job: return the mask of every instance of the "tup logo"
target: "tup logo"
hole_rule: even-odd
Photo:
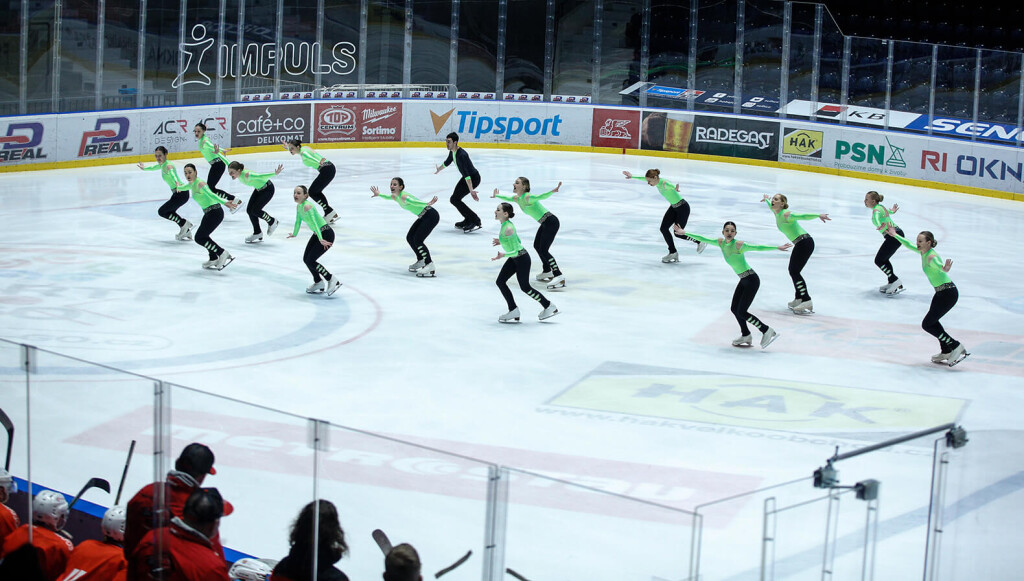
[[[128,119],[123,117],[97,118],[95,129],[91,131],[85,131],[82,135],[78,157],[82,157],[110,153],[129,152],[134,151],[127,140],[130,124]]]

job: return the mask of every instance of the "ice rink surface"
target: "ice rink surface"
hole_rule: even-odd
[[[689,510],[704,502],[809,475],[832,454],[948,422],[962,424],[972,441],[960,454],[949,488],[946,574],[992,578],[1021,568],[1020,534],[1008,516],[1024,510],[1024,443],[1019,426],[1024,392],[1024,294],[1018,249],[1024,234],[1024,204],[963,194],[782,169],[642,156],[466,148],[483,178],[480,202],[466,201],[485,220],[483,229],[467,235],[451,226],[460,217],[447,200],[459,176],[454,166],[434,175],[445,149],[323,150],[339,171],[326,193],[340,215],[336,244],[321,260],[345,285],[331,298],[304,293],[311,279],[300,259],[310,231],[287,240],[295,215],[292,187],[310,183],[315,174],[285,152],[238,156],[248,169],[267,171],[284,162],[268,211],[284,224],[261,244],[242,243],[251,230],[244,211],[228,215],[212,237],[237,258],[221,273],[200,268],[207,255],[196,243],[175,241],[177,226],[156,216],[168,192],[158,175],[129,165],[0,174],[0,337],[270,408],[416,442]],[[650,167],[677,183],[692,209],[687,230],[717,237],[725,220],[737,222],[738,239],[764,245],[785,242],[761,196],[782,191],[795,212],[828,212],[832,222],[802,222],[817,244],[804,273],[815,308],[813,316],[795,316],[785,306],[794,297],[784,252],[747,253],[762,282],[751,311],[781,334],[769,348],[732,348],[739,329],[728,308],[737,279],[715,247],[697,255],[694,245],[679,240],[680,263],[662,264],[665,246],[657,228],[668,205],[655,189],[620,172],[642,175]],[[511,285],[523,317],[521,325],[498,324],[505,307],[496,285],[494,188],[508,194],[517,176],[528,177],[536,194],[564,184],[545,204],[562,222],[551,251],[567,277],[565,290],[542,290],[561,310],[555,318],[539,323],[540,306]],[[916,255],[901,248],[892,261],[907,291],[893,298],[877,292],[885,280],[872,261],[881,240],[862,201],[867,190],[880,191],[909,238],[930,229],[961,296],[942,324],[972,355],[955,368],[929,363],[939,345],[919,327],[933,294]],[[925,533],[905,517],[927,510],[932,438],[872,454],[840,468],[843,485],[869,477],[882,480],[879,547]],[[124,462],[120,446],[90,445],[87,433],[137,408],[75,399],[75,381],[82,369],[57,369],[40,382],[73,395],[58,436],[77,451],[69,465]],[[398,175],[421,200],[437,195],[442,222],[427,240],[437,268],[437,278],[418,279],[406,269],[416,258],[404,238],[415,216],[369,194]],[[801,578],[822,565],[820,555],[779,550],[778,578]],[[225,545],[283,553],[283,533],[252,541],[225,518]],[[879,579],[921,561],[879,549]],[[541,267],[531,243],[538,224],[521,213],[514,220],[537,274]],[[707,578],[748,578],[754,571],[739,564]],[[211,421],[232,426],[231,413],[211,399]],[[356,530],[352,563],[368,550],[368,531]],[[248,200],[250,191],[225,175],[219,186]],[[198,224],[202,212],[191,200],[181,213]],[[681,579],[686,565],[664,569],[664,578]],[[606,517],[599,526],[633,522],[622,515]],[[141,467],[132,480],[139,485],[152,477]],[[256,469],[247,478],[277,478]],[[352,576],[359,564],[339,564]],[[204,179],[209,166],[194,159]],[[685,563],[688,540],[675,563]]]

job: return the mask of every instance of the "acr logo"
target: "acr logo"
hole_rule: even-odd
[[[94,130],[83,132],[78,157],[119,152],[129,152],[133,151],[127,139],[130,123],[128,119],[123,117],[98,118]],[[110,127],[116,126],[116,130]]]
[[[1002,160],[961,154],[956,157],[953,168],[956,173],[961,175],[1005,181],[1009,180],[1019,182],[1024,181],[1024,162],[1007,162]],[[920,168],[927,171],[947,172],[949,165],[949,153],[925,150],[922,153]]]
[[[343,106],[334,106],[322,111],[319,117],[317,129],[325,135],[342,135],[346,136],[350,135],[355,131],[356,123],[356,114],[350,109]]]
[[[42,159],[47,157],[40,146],[44,129],[41,123],[29,122],[31,123],[12,123],[8,125],[6,136],[0,136],[0,143],[4,144],[0,150],[0,161],[14,161],[24,159]]]
[[[783,153],[789,155],[805,157],[821,158],[823,142],[823,132],[803,129],[794,129],[788,128],[784,130],[783,141]]]
[[[840,140],[836,143],[835,159],[840,160],[848,157],[852,162],[899,168],[906,168],[906,163],[903,157],[904,148],[893,145],[889,138],[885,137],[888,146],[867,144],[856,142],[852,143]]]
[[[181,133],[191,134],[191,130],[188,120],[180,119],[175,120],[168,120],[158,123],[152,135],[170,135],[179,133],[176,128],[180,128]],[[206,126],[208,132],[213,132],[217,130],[217,126],[223,130],[227,130],[227,122],[225,117],[210,117],[198,120],[196,124],[201,123]]]

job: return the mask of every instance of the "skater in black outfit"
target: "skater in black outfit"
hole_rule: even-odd
[[[480,217],[469,208],[462,200],[467,195],[471,195],[475,201],[480,201],[476,189],[481,181],[480,174],[473,165],[467,152],[458,145],[459,137],[457,133],[453,132],[446,135],[446,146],[450,153],[442,165],[436,166],[435,174],[447,167],[454,161],[461,174],[461,178],[453,191],[450,201],[463,217],[462,221],[456,223],[454,227],[463,229],[467,233],[480,228],[482,224]]]

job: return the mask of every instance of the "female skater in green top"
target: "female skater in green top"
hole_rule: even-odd
[[[313,233],[308,240],[303,257],[303,261],[315,281],[305,291],[310,294],[318,294],[325,293],[329,296],[335,293],[342,283],[323,266],[317,260],[333,245],[335,238],[335,232],[326,222],[314,203],[309,201],[310,196],[306,187],[301,185],[294,188],[293,198],[297,204],[296,217],[293,232],[286,237],[291,238],[298,236],[302,223],[306,223]]]
[[[890,236],[899,241],[903,246],[920,254],[922,261],[922,269],[935,290],[929,310],[922,321],[922,328],[937,338],[940,345],[940,353],[932,356],[931,361],[935,363],[945,363],[952,368],[969,355],[962,344],[947,334],[939,321],[958,302],[958,289],[947,274],[952,266],[952,260],[948,259],[944,262],[934,249],[938,245],[930,231],[919,232],[915,243],[903,237],[890,225],[886,232]]]
[[[749,251],[787,250],[793,245],[789,243],[777,246],[749,244],[735,239],[737,231],[735,222],[729,221],[724,224],[721,238],[715,239],[706,237],[684,231],[681,227],[675,226],[674,231],[676,235],[689,237],[709,244],[715,244],[721,249],[724,259],[733,269],[740,279],[733,296],[730,309],[740,326],[741,336],[732,341],[733,346],[751,346],[752,339],[747,323],[754,325],[763,334],[760,344],[763,349],[767,347],[777,338],[779,334],[748,311],[760,285],[759,277],[748,265],[743,254]]]
[[[830,220],[828,214],[796,213],[789,211],[788,198],[780,193],[770,198],[766,193],[761,201],[766,203],[775,216],[777,227],[790,241],[794,245],[789,264],[789,273],[793,282],[795,291],[795,300],[788,302],[788,306],[795,314],[811,314],[813,310],[813,305],[804,279],[801,272],[813,252],[815,247],[813,238],[801,227],[798,221],[820,219],[823,223]]]
[[[499,237],[493,239],[493,245],[503,247],[492,260],[498,260],[508,256],[495,282],[506,301],[509,311],[498,318],[499,322],[506,323],[520,322],[520,313],[507,282],[515,273],[521,289],[528,296],[541,303],[544,308],[537,318],[544,320],[558,314],[558,308],[530,285],[529,275],[531,258],[523,247],[511,219],[514,215],[514,209],[510,203],[502,202],[497,207],[494,214],[495,218],[501,225],[499,229]]]
[[[161,171],[161,177],[171,190],[171,198],[158,209],[159,216],[172,222],[179,226],[179,232],[174,237],[180,241],[191,240],[193,224],[176,213],[178,209],[188,202],[189,196],[189,188],[187,183],[181,180],[174,165],[167,158],[167,149],[163,146],[156,146],[154,154],[157,164],[147,167],[141,162],[137,164],[140,169],[150,171],[157,170]]]
[[[425,244],[426,239],[439,222],[439,213],[431,206],[439,200],[436,195],[428,202],[424,202],[404,190],[405,185],[403,179],[395,176],[390,183],[390,195],[381,195],[379,189],[375,186],[371,186],[372,197],[396,201],[399,206],[417,216],[409,230],[406,237],[407,242],[413,250],[419,260],[408,267],[410,272],[415,272],[418,277],[435,277],[435,268],[429,250]]]
[[[216,144],[206,135],[207,129],[205,123],[197,123],[194,128],[194,133],[197,140],[200,153],[210,166],[206,183],[215,194],[229,201],[233,201],[237,198],[224,190],[217,188],[219,181],[225,172],[229,161],[223,153],[229,150]],[[228,206],[232,213],[236,212],[241,205],[241,199],[238,204]]]
[[[663,263],[678,262],[678,256],[672,234],[673,225],[678,225],[681,229],[685,229],[690,211],[689,204],[679,195],[679,184],[671,184],[668,180],[660,178],[660,169],[648,169],[644,177],[634,176],[628,171],[622,172],[627,179],[644,179],[648,185],[656,187],[663,197],[669,202],[670,206],[664,215],[660,226],[660,230],[668,247],[669,253],[661,259]],[[706,243],[690,238],[691,241],[697,244],[697,252],[702,253],[706,247]]]
[[[282,140],[282,143],[292,155],[300,155],[303,164],[313,169],[317,170],[318,174],[308,188],[308,197],[313,199],[323,210],[324,218],[327,223],[334,223],[338,218],[338,214],[330,205],[323,191],[335,177],[336,171],[334,164],[308,146],[303,146],[299,139]]]
[[[283,169],[283,165],[278,165],[274,172],[266,173],[257,173],[246,169],[242,163],[233,160],[228,167],[228,173],[232,180],[237,179],[244,185],[254,188],[246,211],[250,219],[253,229],[253,234],[245,238],[246,243],[257,243],[263,241],[263,234],[260,228],[259,220],[262,219],[268,223],[267,236],[272,235],[280,222],[263,210],[275,194],[275,187],[270,178],[280,174]]]
[[[524,177],[519,177],[513,182],[513,196],[504,196],[499,194],[499,190],[495,187],[492,197],[509,202],[514,202],[528,215],[539,222],[539,227],[535,236],[534,246],[542,263],[543,271],[536,276],[537,281],[547,282],[547,289],[565,288],[565,279],[555,259],[550,252],[550,248],[560,227],[560,223],[557,217],[546,209],[540,202],[557,192],[561,187],[562,181],[551,191],[540,194],[531,194],[530,189],[530,180]]]

